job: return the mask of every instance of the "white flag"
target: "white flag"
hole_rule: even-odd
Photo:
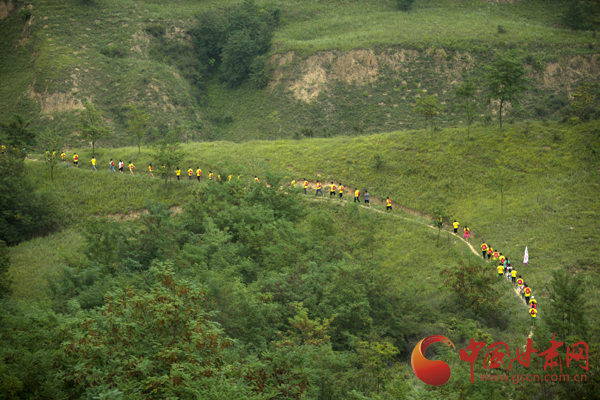
[[[528,264],[529,257],[528,253],[527,246],[526,247],[524,257],[524,264]]]

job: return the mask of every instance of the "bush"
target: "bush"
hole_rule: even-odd
[[[497,30],[498,34],[505,34],[507,32],[505,28],[501,25],[498,25]]]
[[[105,56],[111,58],[125,58],[127,55],[127,51],[125,48],[118,46],[112,45],[110,46],[104,46],[100,48],[99,52]]]
[[[150,25],[145,28],[144,27],[145,32],[152,36],[156,38],[163,36],[166,34],[166,29],[165,27],[158,24],[153,24],[155,25]]]
[[[401,11],[410,11],[414,2],[414,0],[398,0],[398,6]]]
[[[251,66],[250,78],[252,82],[257,88],[261,89],[267,86],[272,76],[273,71],[268,61],[267,57],[265,55],[256,57]]]

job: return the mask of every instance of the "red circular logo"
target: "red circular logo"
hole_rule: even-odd
[[[425,358],[424,354],[427,347],[432,343],[441,342],[449,346],[455,348],[452,342],[446,337],[438,335],[433,335],[422,339],[415,347],[412,353],[411,360],[411,364],[416,376],[422,381],[427,384],[436,386],[440,386],[446,383],[449,379],[451,375],[450,367],[444,361],[438,360],[432,361]]]

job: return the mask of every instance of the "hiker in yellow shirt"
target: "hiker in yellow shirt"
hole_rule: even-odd
[[[504,272],[504,267],[501,263],[499,266],[498,264],[497,270],[499,278],[500,281],[502,277]]]
[[[359,190],[360,189],[356,189],[354,193],[355,194],[354,198],[354,202],[356,202],[360,203],[360,194],[361,194]]]
[[[153,168],[152,164],[149,164],[148,170],[149,168],[149,173],[150,177],[154,178],[153,172]]]
[[[291,183],[291,188],[295,188],[296,181],[294,181],[296,180],[292,178]]]
[[[213,172],[209,170],[209,181],[212,181],[214,176],[214,174],[212,173]]]
[[[91,161],[92,165],[92,170],[97,171],[96,166],[96,161],[95,157],[92,157]]]
[[[221,178],[220,174],[218,174],[218,178],[219,182],[222,182],[222,178]]]
[[[161,179],[165,179],[166,173],[166,168],[164,164],[162,164],[161,167]]]
[[[322,185],[320,181],[318,179],[317,181],[317,188],[316,192],[315,197],[317,197],[319,192],[321,193],[324,198],[324,195],[322,189]]]
[[[532,323],[535,327],[535,323],[537,316],[537,314],[538,312],[536,308],[531,308],[529,311],[530,316],[531,315],[532,319]]]
[[[134,176],[134,171],[135,167],[131,161],[129,161],[129,165],[128,166],[130,170],[130,175]]]
[[[190,167],[192,166],[188,167],[188,174],[189,180],[193,180],[192,179],[194,172],[192,168]]]
[[[78,160],[79,158],[77,154],[75,153],[74,152],[73,159],[73,165],[76,167],[78,167]]]
[[[498,254],[497,248],[493,253],[493,260],[496,261],[497,261],[499,257],[499,252]]]
[[[392,202],[390,198],[388,197],[387,196],[386,203],[386,211],[392,211]]]
[[[228,181],[231,181],[232,177],[232,174],[229,174],[228,177]]]
[[[342,183],[339,183],[339,198],[342,199],[344,190],[344,185],[343,187]]]
[[[488,261],[491,260],[492,255],[493,251],[493,249],[490,244],[490,246],[488,246],[488,247],[487,253]]]
[[[513,284],[516,284],[517,271],[513,269],[511,271],[511,280]]]
[[[455,219],[453,223],[454,234],[457,234],[458,228],[460,224],[461,223],[458,223],[456,219]]]
[[[333,181],[331,181],[330,192],[330,199],[331,197],[335,198],[336,194],[336,186]]]
[[[5,150],[6,152],[6,147],[3,143],[0,148],[1,150],[1,154],[4,154]]]
[[[483,254],[483,258],[485,261],[487,252],[488,247],[484,240],[481,246],[480,246]]]
[[[201,171],[200,167],[197,167],[196,174],[198,182],[200,182],[201,178],[202,171]]]
[[[180,179],[180,177],[181,171],[179,167],[178,166],[176,170],[175,173],[176,171],[176,175],[178,182]]]
[[[254,180],[255,183],[258,183],[259,182],[259,178],[255,175]]]
[[[303,186],[305,194],[307,194],[308,182],[308,181],[304,179],[304,183]]]
[[[61,154],[61,158],[63,162],[66,160],[66,153],[63,151]]]

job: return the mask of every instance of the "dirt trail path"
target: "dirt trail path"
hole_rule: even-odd
[[[438,230],[436,227],[420,221],[402,216],[398,214],[380,210],[367,206],[362,203],[361,202],[360,207],[370,211],[375,212],[389,216],[402,219],[420,224],[434,230]],[[429,219],[430,220],[434,219],[431,215],[407,208],[396,203],[392,206],[409,214]],[[445,231],[457,238],[468,246],[471,251],[477,256],[481,256],[480,252],[474,248],[474,246],[458,234],[450,231]],[[331,184],[326,185],[322,184],[322,188],[324,195],[323,197],[315,197],[314,200],[327,201],[329,198],[330,186]],[[344,186],[344,195],[353,199],[355,189],[349,186]],[[370,203],[385,206],[385,200],[371,196],[370,197]],[[308,181],[308,187],[312,189],[316,190],[317,186],[316,182]],[[514,288],[515,294],[520,298],[524,305],[526,305],[526,301],[522,299],[518,289]],[[531,338],[533,334],[533,330],[529,331],[528,338]],[[344,201],[340,203],[345,206],[348,201]],[[304,181],[300,182],[300,187],[303,187]],[[339,202],[339,198],[337,197],[334,201]]]

